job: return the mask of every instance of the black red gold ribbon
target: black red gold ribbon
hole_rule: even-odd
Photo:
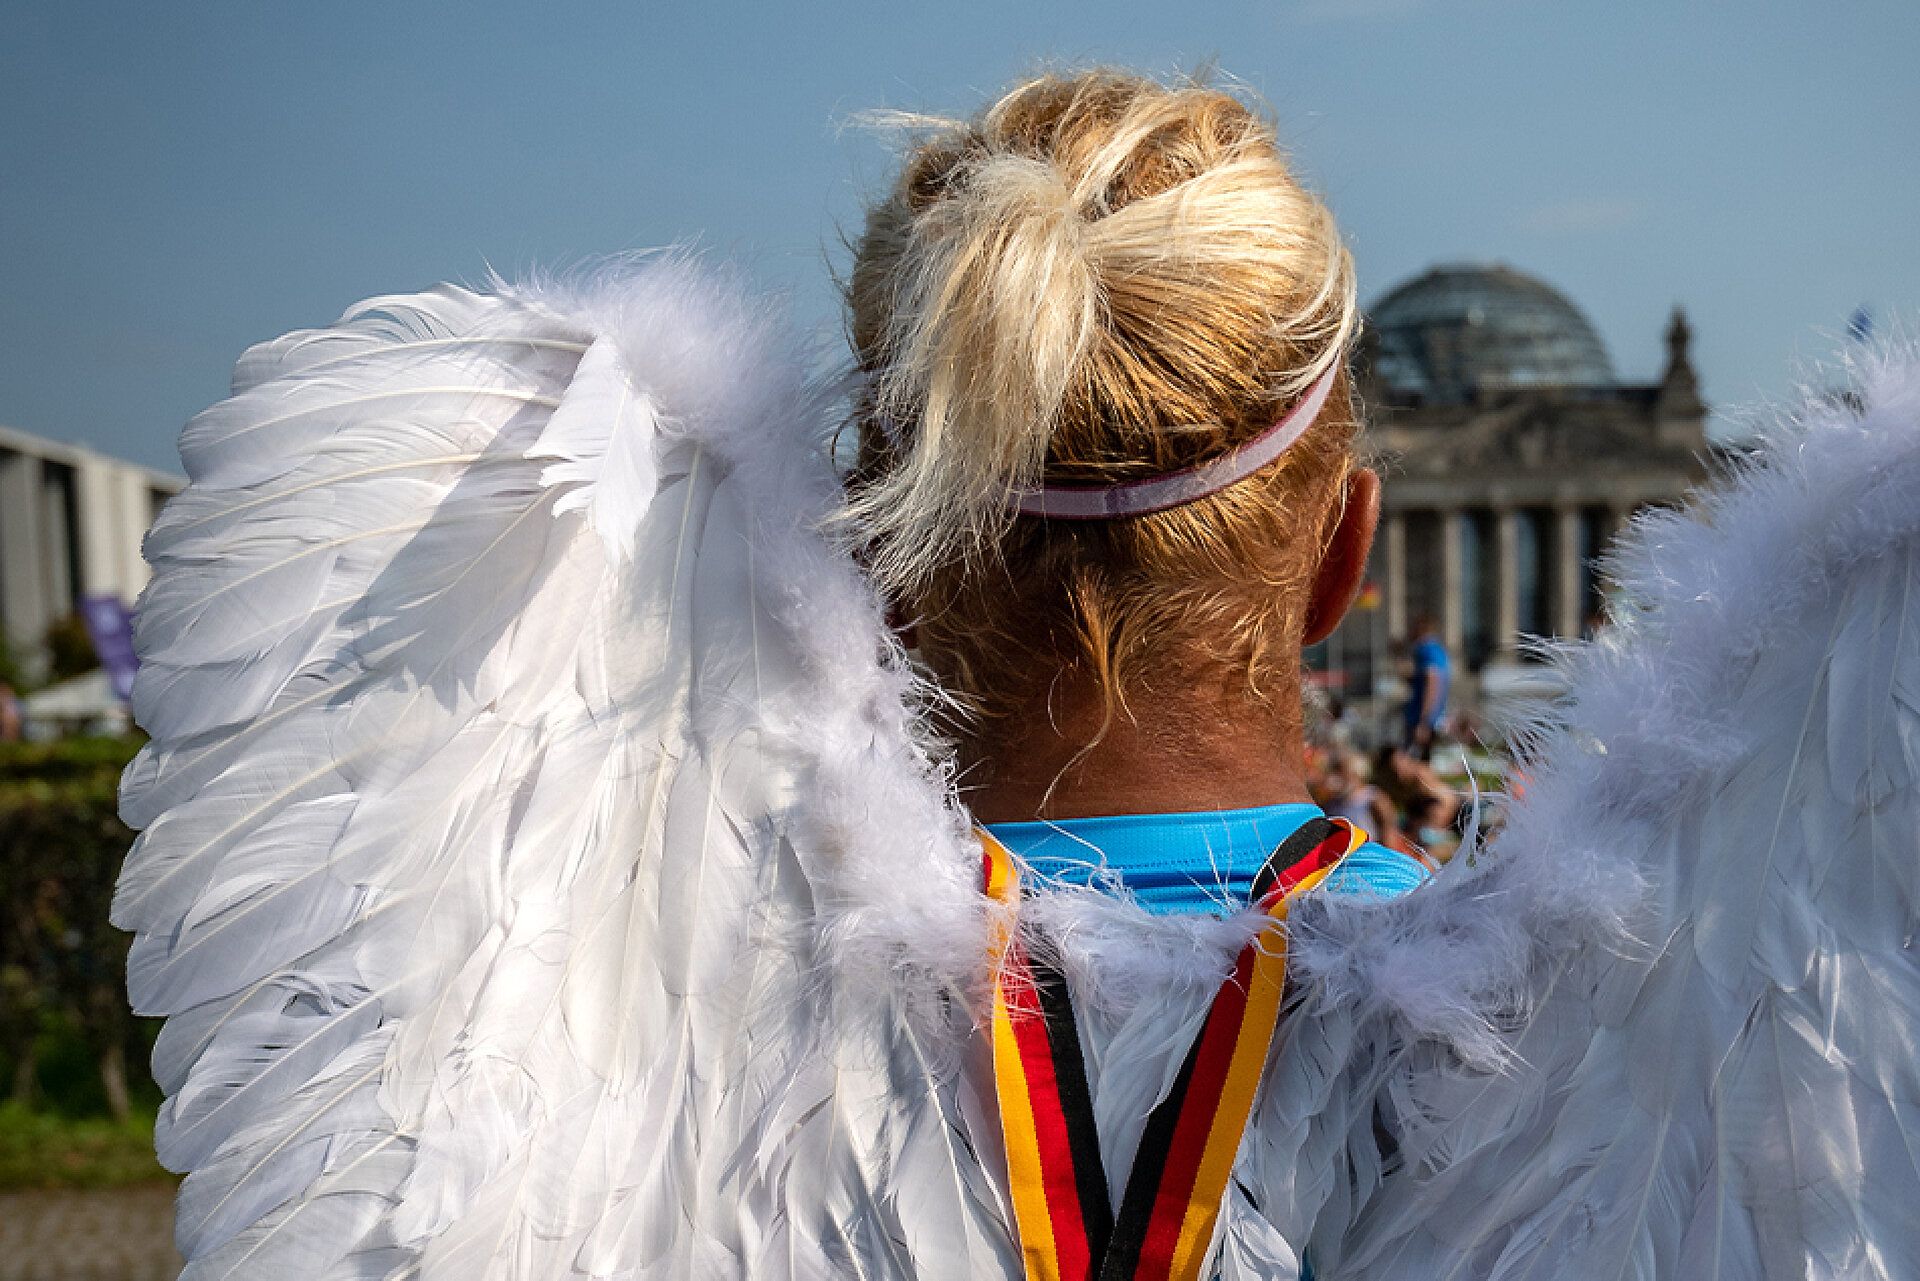
[[[1319,884],[1367,835],[1343,819],[1313,819],[1279,847],[1255,883],[1254,900],[1270,918],[1263,931],[1240,952],[1232,975],[1223,983],[1169,1093],[1150,1112],[1117,1215],[1113,1215],[1071,1001],[1064,975],[1030,950],[1017,930],[1001,938],[995,985],[992,1036],[994,1067],[1014,1212],[1028,1281],[1197,1281],[1211,1245],[1226,1188],[1260,1081],[1285,992],[1285,914],[1291,898]],[[1017,875],[1008,851],[983,832],[984,882],[990,895],[1010,905],[1018,899]]]

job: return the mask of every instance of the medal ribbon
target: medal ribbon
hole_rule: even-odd
[[[995,1077],[1008,1163],[1011,1197],[1028,1281],[1199,1281],[1279,1016],[1285,981],[1285,915],[1291,899],[1319,884],[1367,835],[1343,819],[1315,818],[1281,844],[1255,882],[1253,898],[1270,920],[1239,954],[1232,975],[1222,984],[1168,1094],[1150,1112],[1116,1218],[1112,1210],[1068,985],[1058,969],[1033,954],[1016,928],[999,937],[991,1039]],[[982,832],[986,892],[1009,907],[1018,901],[1017,872],[1005,847]]]

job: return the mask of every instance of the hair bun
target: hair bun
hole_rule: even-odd
[[[872,370],[871,389],[877,410],[912,428],[911,447],[890,474],[873,512],[898,535],[893,545],[920,549],[909,559],[920,564],[961,554],[989,532],[1010,487],[1039,474],[1062,402],[1091,342],[1100,308],[1100,285],[1087,251],[1087,228],[1064,176],[1046,161],[1002,151],[979,154],[947,176],[943,196],[908,225],[880,345],[887,357]],[[912,578],[905,557],[883,554],[880,559],[895,577]]]
[[[1197,86],[1167,88],[1136,76],[1101,71],[1069,79],[1043,77],[1014,88],[972,123],[941,122],[912,152],[892,196],[871,211],[848,291],[855,340],[873,409],[897,427],[887,443],[869,438],[868,460],[846,508],[878,581],[908,591],[943,565],[975,557],[1005,534],[1010,492],[1037,483],[1050,465],[1076,481],[1120,480],[1191,464],[1254,434],[1343,356],[1355,316],[1351,268],[1327,210],[1288,174],[1267,123],[1233,96]]]

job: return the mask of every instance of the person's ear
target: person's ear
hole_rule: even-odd
[[[1356,469],[1348,478],[1346,499],[1341,517],[1322,556],[1308,600],[1302,646],[1315,644],[1329,637],[1354,602],[1364,579],[1369,554],[1379,514],[1381,489],[1378,475],[1369,468]]]

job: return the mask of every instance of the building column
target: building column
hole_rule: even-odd
[[[130,605],[146,582],[146,568],[141,556],[141,540],[151,521],[151,505],[146,478],[138,471],[102,458],[85,457],[79,465],[76,477],[82,591],[87,594],[114,594]]]
[[[0,567],[0,624],[16,647],[38,647],[50,622],[47,612],[42,580],[45,556],[42,544],[42,469],[38,457],[23,453],[0,451]]]
[[[1450,654],[1460,656],[1464,654],[1464,602],[1462,598],[1464,587],[1461,522],[1465,516],[1456,509],[1443,509],[1437,514],[1441,537],[1441,556],[1440,591],[1442,638]]]
[[[76,576],[84,570],[74,563],[74,540],[70,536],[76,514],[73,510],[77,487],[71,484],[72,472],[64,467],[48,467],[43,461],[40,502],[42,569],[42,598],[46,608],[48,625],[73,613],[77,605],[73,588]]]
[[[122,534],[118,590],[129,607],[133,605],[148,580],[149,571],[143,555],[143,543],[145,532],[152,523],[151,500],[146,479],[142,474],[129,468],[119,472],[120,490],[118,505]]]
[[[1612,541],[1627,528],[1640,505],[1636,503],[1630,502],[1623,505],[1611,505],[1606,510],[1605,524],[1596,540],[1601,553],[1609,552]]]
[[[85,595],[121,592],[123,531],[122,496],[115,469],[103,459],[83,458],[77,469],[75,491],[80,550],[80,581]]]
[[[1580,549],[1581,515],[1578,507],[1557,508],[1554,541],[1553,601],[1554,606],[1552,627],[1557,637],[1576,638],[1581,635],[1583,598]]]
[[[1518,514],[1511,509],[1499,508],[1494,511],[1494,532],[1496,569],[1494,634],[1491,638],[1491,652],[1500,659],[1512,660],[1516,656],[1519,631],[1518,570]]]
[[[1389,637],[1395,640],[1406,639],[1408,625],[1406,591],[1406,520],[1403,513],[1387,514],[1383,539],[1383,591],[1386,629]]]

